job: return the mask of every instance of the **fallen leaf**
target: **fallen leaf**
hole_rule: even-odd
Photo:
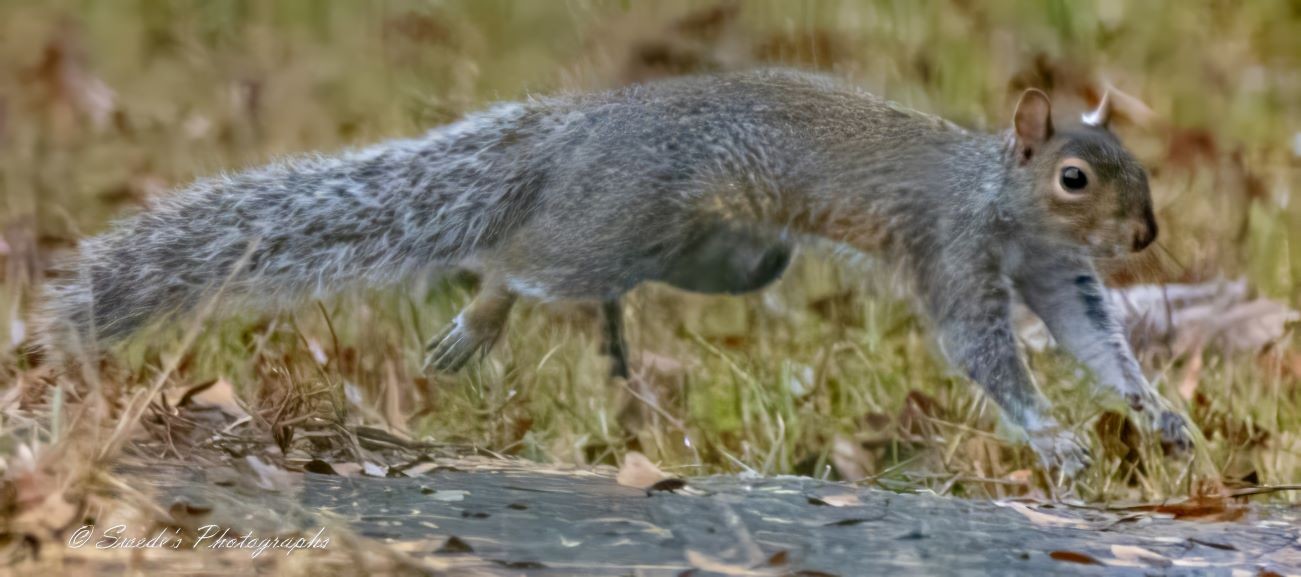
[[[346,462],[342,463],[333,463],[329,465],[338,475],[348,477],[353,477],[361,475],[364,469],[360,463]]]
[[[444,554],[457,554],[474,553],[473,548],[463,540],[456,536],[450,536],[447,540],[435,553]]]
[[[319,459],[313,459],[305,464],[303,468],[305,472],[328,475],[340,475],[329,463]]]
[[[1210,522],[1230,522],[1239,520],[1247,514],[1249,508],[1226,497],[1214,496],[1200,496],[1181,501],[1156,505],[1152,510],[1156,512],[1174,515],[1176,519],[1193,519]]]
[[[316,339],[309,337],[305,339],[310,353],[316,363],[321,366],[327,365],[329,361],[329,356],[325,353],[324,349]]]
[[[1099,104],[1104,93],[1109,100],[1112,108],[1112,116],[1131,123],[1140,127],[1147,127],[1152,126],[1156,118],[1154,111],[1138,98],[1120,90],[1109,82],[1101,82],[1100,86],[1094,87],[1094,91],[1099,93],[1095,101],[1090,103],[1095,106]]]
[[[870,452],[864,449],[860,443],[849,437],[837,435],[833,440],[830,458],[833,466],[840,478],[846,481],[854,482],[869,477],[874,470],[875,461]]]
[[[863,505],[857,494],[838,494],[834,495],[829,495],[816,498],[823,505],[835,507],[860,506]]]
[[[362,463],[362,471],[364,475],[374,477],[386,477],[388,472],[388,467],[367,461]]]
[[[69,21],[61,26],[45,47],[42,59],[35,71],[35,76],[46,85],[47,99],[51,104],[69,109],[87,120],[93,129],[100,130],[107,126],[118,109],[116,94],[102,79],[93,74],[88,63],[88,54],[81,41],[82,31]]]
[[[20,318],[13,318],[10,324],[10,346],[16,349],[22,345],[26,338],[27,334],[27,328],[25,322]]]
[[[229,381],[221,378],[216,380],[194,386],[186,390],[175,404],[178,408],[190,405],[203,408],[215,408],[228,415],[237,419],[241,419],[249,417],[248,413],[243,409],[237,398],[233,387]]]
[[[686,365],[679,359],[670,356],[647,351],[640,353],[638,366],[643,369],[666,376],[676,376],[684,373],[686,369]]]
[[[1064,550],[1050,551],[1050,557],[1056,560],[1073,563],[1089,565],[1104,565],[1093,556],[1078,552]]]
[[[1130,562],[1135,562],[1144,565],[1155,567],[1170,567],[1173,563],[1169,558],[1144,548],[1136,546],[1114,544],[1110,549],[1113,556],[1118,560]]]
[[[770,556],[764,563],[769,566],[786,566],[789,562],[789,553],[785,550],[780,550]]]
[[[863,517],[844,519],[827,523],[822,526],[827,527],[840,527],[855,526],[864,523],[878,521],[884,518],[884,514],[875,518],[861,518]]]
[[[468,493],[468,491],[462,490],[437,490],[431,495],[434,500],[446,502],[458,502],[463,501]]]
[[[1012,509],[1023,515],[1035,525],[1044,526],[1050,526],[1084,528],[1091,528],[1087,522],[1077,519],[1049,514],[1034,510],[1022,503],[1010,501],[995,501],[995,505]]]
[[[746,565],[724,561],[695,550],[687,549],[685,555],[687,562],[694,568],[711,573],[732,576],[762,576],[777,575],[777,568],[771,567],[752,568]]]
[[[195,503],[183,498],[174,501],[168,510],[168,514],[173,523],[183,526],[190,527],[198,526],[200,520],[213,510],[210,505]]]
[[[1005,480],[1023,485],[1029,485],[1033,477],[1033,472],[1029,469],[1020,469],[1007,474]]]
[[[1224,543],[1216,542],[1195,538],[1189,538],[1188,541],[1190,543],[1223,550],[1235,551],[1239,549],[1235,545]]]
[[[1148,503],[1108,507],[1114,511],[1142,511],[1172,515],[1175,519],[1194,520],[1212,522],[1230,522],[1238,520],[1247,514],[1248,508],[1244,505],[1237,503],[1230,497],[1222,495],[1204,495],[1196,497],[1161,503]]]
[[[1108,297],[1132,344],[1138,349],[1148,346],[1171,351],[1177,357],[1205,348],[1223,352],[1255,352],[1283,337],[1288,324],[1301,320],[1301,313],[1280,302],[1262,298],[1250,299],[1246,281],[1239,280],[1190,284],[1138,285],[1108,290]],[[1055,344],[1039,321],[1018,308],[1017,334],[1033,348],[1046,348]]]
[[[424,475],[440,466],[435,461],[426,461],[414,465],[402,470],[402,473],[410,477]]]
[[[1200,349],[1191,354],[1186,368],[1178,386],[1178,391],[1181,397],[1187,401],[1192,400],[1196,391],[1203,366],[1203,359]]]
[[[15,518],[12,524],[23,528],[25,532],[35,532],[39,529],[39,535],[44,536],[57,532],[71,525],[77,518],[79,511],[79,507],[66,499],[62,492],[55,490],[33,505],[25,506]]]
[[[262,489],[273,491],[285,490],[291,488],[296,480],[295,475],[276,466],[263,461],[257,457],[252,455],[245,457],[245,462],[255,476],[251,480],[252,484]]]
[[[1282,337],[1287,324],[1301,320],[1301,314],[1281,303],[1266,299],[1257,299],[1226,310],[1215,326],[1218,332],[1213,336],[1221,341],[1222,349],[1229,351],[1245,351],[1254,352]]]
[[[673,492],[681,489],[687,486],[686,481],[678,478],[668,478],[657,482],[647,489],[650,492]]]
[[[625,456],[623,464],[620,468],[616,477],[616,482],[620,485],[642,489],[648,489],[669,477],[640,452],[632,451]]]

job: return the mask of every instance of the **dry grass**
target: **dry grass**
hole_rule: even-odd
[[[700,297],[649,286],[630,297],[630,337],[638,377],[628,384],[608,382],[591,311],[578,306],[522,306],[495,352],[461,378],[429,380],[418,373],[422,343],[473,294],[473,282],[456,278],[358,294],[271,316],[227,317],[164,330],[123,347],[94,375],[55,376],[22,353],[23,319],[51,257],[146,199],[193,178],[299,151],[326,151],[420,131],[492,101],[560,90],[600,88],[667,73],[771,63],[823,68],[851,77],[901,102],[977,127],[998,128],[1006,121],[1010,95],[1022,84],[1050,87],[1063,106],[1080,105],[1091,79],[1104,76],[1147,101],[1162,119],[1154,129],[1126,129],[1123,136],[1151,168],[1167,256],[1118,270],[1118,281],[1193,281],[1244,275],[1264,294],[1295,304],[1301,296],[1301,207],[1293,199],[1301,171],[1301,40],[1295,3],[1121,2],[748,2],[738,11],[727,4],[503,1],[243,2],[156,1],[31,3],[0,1],[0,156],[5,274],[0,290],[0,326],[10,327],[0,366],[8,390],[0,448],[11,478],[22,451],[70,445],[75,430],[92,440],[121,425],[125,407],[142,407],[148,387],[181,388],[223,376],[253,408],[285,418],[292,399],[313,399],[298,410],[353,424],[361,422],[545,461],[610,464],[634,447],[676,471],[691,474],[746,470],[864,478],[889,488],[927,488],[956,495],[986,497],[1025,493],[1033,456],[997,430],[995,409],[941,364],[906,300],[863,279],[873,273],[806,254],[773,290],[743,298]],[[1250,484],[1285,484],[1301,477],[1301,349],[1293,335],[1259,354],[1170,358],[1156,346],[1147,353],[1147,371],[1171,398],[1175,383],[1196,382],[1190,409],[1208,437],[1197,464],[1162,459],[1152,446],[1128,442],[1121,421],[1090,408],[1079,367],[1055,353],[1034,354],[1029,361],[1065,420],[1091,433],[1104,457],[1074,488],[1083,499],[1151,499],[1186,493],[1198,478]],[[115,455],[92,443],[71,461],[99,470]],[[176,335],[196,328],[194,345],[178,350]],[[49,473],[70,484],[81,476],[65,470]]]

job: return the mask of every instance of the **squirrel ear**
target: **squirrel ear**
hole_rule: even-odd
[[[1112,117],[1113,106],[1111,94],[1111,90],[1107,89],[1103,94],[1096,109],[1082,116],[1082,120],[1084,124],[1100,128],[1108,128]]]
[[[1036,150],[1053,135],[1053,128],[1051,116],[1051,106],[1048,96],[1041,90],[1031,88],[1024,91],[1020,98],[1014,113],[1014,128],[1020,156],[1023,163],[1029,160]]]

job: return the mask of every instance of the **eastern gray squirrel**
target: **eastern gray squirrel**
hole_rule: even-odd
[[[1101,389],[1124,399],[1142,423],[1178,449],[1191,445],[1189,425],[1147,382],[1111,311],[1091,259],[1140,252],[1158,236],[1146,173],[1108,129],[1108,100],[1076,127],[1054,127],[1048,96],[1033,88],[1020,95],[1011,129],[997,135],[968,131],[937,117],[912,111],[827,77],[794,71],[770,70],[677,78],[611,91],[500,104],[414,139],[394,140],[338,155],[300,158],[195,183],[82,244],[65,280],[48,285],[38,316],[42,342],[50,352],[88,350],[127,336],[146,324],[191,312],[223,286],[222,301],[278,307],[351,285],[390,283],[433,268],[469,268],[482,274],[481,292],[430,345],[427,366],[452,372],[495,342],[517,297],[602,302],[614,374],[626,374],[620,296],[644,281],[658,281],[695,292],[738,293],[761,289],[783,273],[795,244],[818,237],[859,251],[881,253],[901,265],[932,322],[943,352],[1000,406],[1006,419],[1022,428],[1045,465],[1074,476],[1091,462],[1079,439],[1055,419],[1019,356],[1010,316],[1013,292],[1018,293],[1063,346],[1091,368]]]

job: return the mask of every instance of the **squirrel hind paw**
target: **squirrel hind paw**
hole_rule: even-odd
[[[1092,457],[1081,439],[1074,433],[1068,430],[1054,430],[1054,431],[1035,434],[1031,434],[1030,443],[1040,461],[1046,469],[1059,471],[1064,477],[1073,479],[1077,477],[1092,464]]]
[[[450,374],[459,371],[476,354],[486,351],[496,339],[496,334],[477,334],[469,329],[462,323],[454,321],[430,341],[426,348],[426,354],[423,368],[426,373],[432,372]]]

